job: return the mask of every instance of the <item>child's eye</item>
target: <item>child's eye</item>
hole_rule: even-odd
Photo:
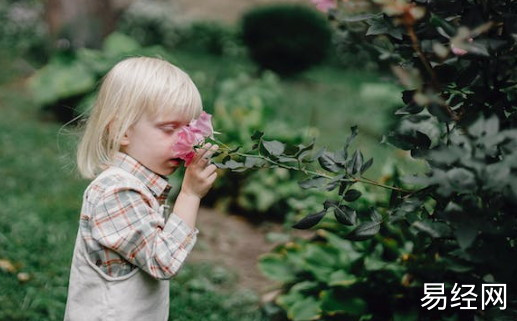
[[[165,126],[161,128],[162,130],[163,131],[167,133],[169,133],[173,132],[176,128],[173,126]]]

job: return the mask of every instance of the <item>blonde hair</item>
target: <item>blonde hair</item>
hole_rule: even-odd
[[[202,109],[202,103],[200,93],[188,75],[179,68],[164,60],[158,58],[142,57],[132,57],[119,62],[107,73],[103,80],[94,105],[85,123],[85,128],[77,148],[77,164],[79,172],[85,178],[94,178],[111,162],[116,153],[120,148],[120,142],[125,133],[132,125],[136,123],[145,112],[153,116],[174,112],[184,119],[190,120],[198,117]]]

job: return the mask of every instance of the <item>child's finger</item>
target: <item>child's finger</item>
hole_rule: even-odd
[[[205,151],[203,155],[199,156],[201,157],[199,161],[204,165],[208,164],[211,157],[215,152],[218,149],[218,145],[213,145]]]
[[[210,185],[213,184],[213,183],[217,177],[217,172],[214,172],[214,173],[210,175],[207,179],[207,183]]]
[[[213,164],[209,165],[202,171],[202,173],[203,175],[207,177],[208,177],[214,173],[217,169],[217,168],[218,167]]]
[[[196,155],[193,160],[193,163],[198,163],[199,160],[208,152],[211,145],[210,143],[206,143],[202,148],[198,149],[198,151],[196,154]]]

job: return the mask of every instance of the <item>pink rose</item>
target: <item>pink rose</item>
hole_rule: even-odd
[[[316,6],[316,7],[319,11],[326,12],[330,9],[335,8],[336,8],[336,4],[335,0],[311,0]]]
[[[194,133],[198,133],[205,137],[209,137],[213,138],[213,129],[211,121],[212,115],[209,114],[203,111],[199,117],[191,122],[189,126],[192,130]]]
[[[180,129],[177,135],[176,143],[173,147],[175,157],[185,161],[185,166],[189,166],[195,156],[194,146],[202,143],[206,137],[213,137],[213,128],[211,122],[211,115],[203,111],[198,118],[190,122],[190,124]]]

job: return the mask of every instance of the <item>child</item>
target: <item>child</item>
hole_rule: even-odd
[[[196,154],[187,167],[180,191],[171,214],[167,212],[168,206],[164,204],[170,189],[167,176],[173,173],[181,163],[174,155],[173,148],[178,130],[200,115],[202,106],[199,92],[187,74],[166,61],[154,58],[138,57],[121,61],[105,76],[95,104],[87,121],[85,130],[77,151],[78,169],[85,178],[95,178],[85,190],[71,269],[65,316],[65,320],[147,320],[167,320],[169,309],[169,280],[177,273],[196,242],[198,231],[195,225],[200,200],[208,192],[217,176],[215,165],[209,163],[209,159],[218,147],[207,143]]]

